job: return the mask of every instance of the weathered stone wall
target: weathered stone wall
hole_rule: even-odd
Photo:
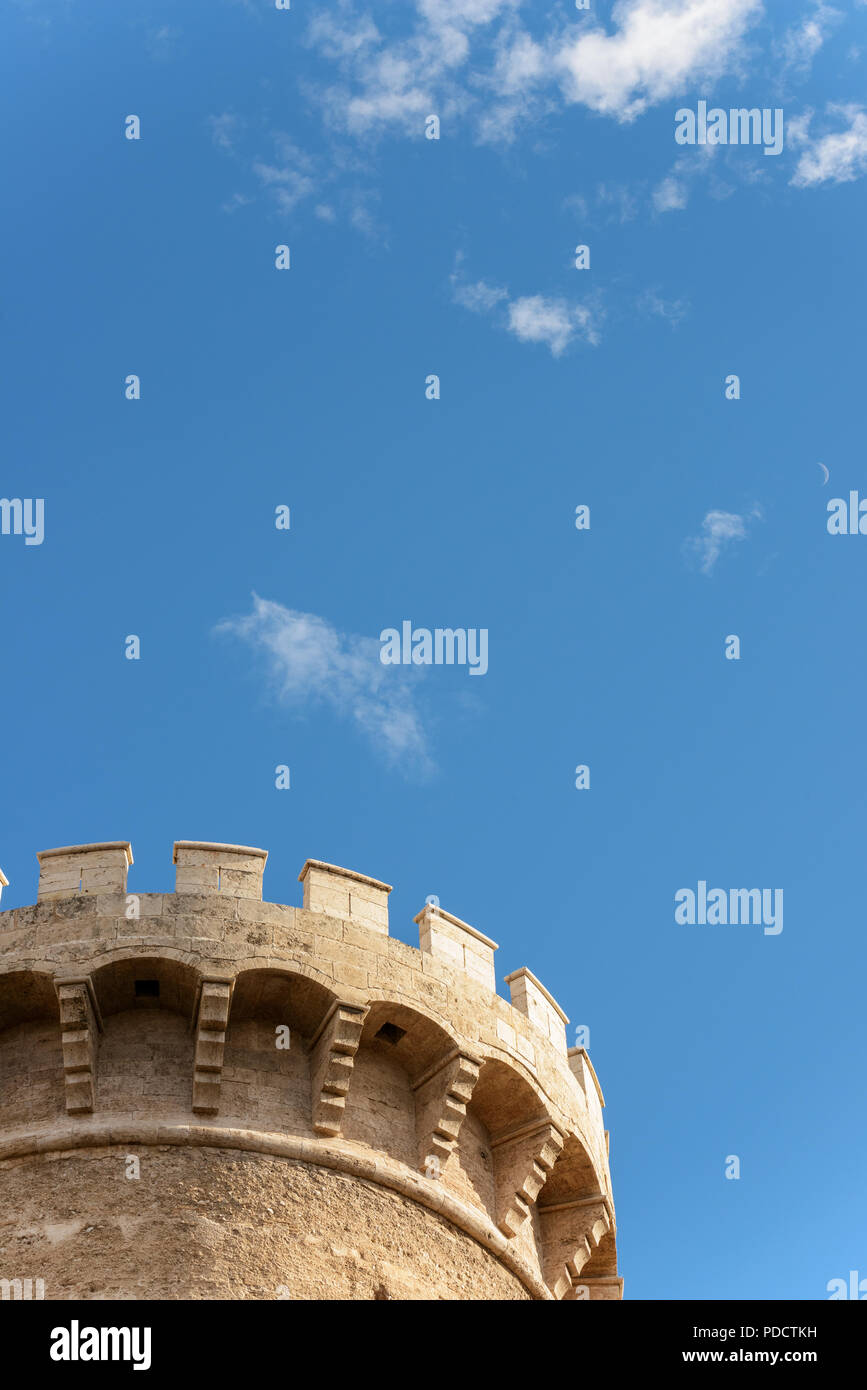
[[[420,951],[388,937],[388,885],[314,860],[303,867],[303,909],[261,902],[264,850],[186,842],[175,845],[176,894],[128,894],[129,845],[119,842],[43,853],[38,904],[0,914],[0,1277],[44,1278],[48,1297],[275,1297],[278,1284],[292,1297],[599,1298],[620,1297],[602,1095],[585,1051],[566,1048],[565,1014],[528,969],[512,972],[510,1004],[493,993],[495,943],[459,919],[430,906],[419,914]],[[140,1159],[141,1178],[124,1178],[124,1154]],[[97,1229],[105,1232],[105,1250],[88,1271]]]
[[[37,1272],[45,1282],[45,1299],[530,1299],[531,1293],[492,1254],[444,1218],[381,1186],[300,1162],[225,1149],[157,1146],[139,1149],[141,1178],[126,1179],[126,1148],[100,1149],[19,1160],[3,1167],[0,1218],[0,1267]]]

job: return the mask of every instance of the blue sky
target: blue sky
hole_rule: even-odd
[[[391,881],[392,934],[417,945],[412,919],[428,894],[499,942],[498,979],[526,963],[578,1025],[584,1023],[604,1093],[627,1298],[825,1298],[828,1280],[867,1270],[863,887],[863,595],[867,538],[827,534],[827,502],[867,488],[863,421],[864,229],[867,210],[867,6],[746,0],[592,0],[592,10],[480,0],[271,6],[265,0],[126,7],[17,1],[2,18],[6,213],[2,495],[45,500],[44,543],[1,534],[4,908],[35,899],[39,848],[129,837],[140,891],[170,890],[173,839],[230,841],[267,847],[266,898],[300,903],[297,870],[312,855]],[[417,627],[487,628],[490,669],[382,666],[379,633],[407,619]],[[784,930],[675,923],[674,893],[698,885],[784,889]],[[699,103],[784,111],[785,147],[676,145],[674,112]],[[141,400],[124,399],[128,374],[141,377]],[[574,268],[576,244],[590,245],[590,269]],[[576,765],[590,766],[590,790],[575,790]],[[278,504],[292,509],[288,532],[273,525]],[[124,658],[127,635],[140,636],[141,659]],[[575,530],[577,505],[590,506],[590,530]],[[124,138],[127,115],[139,115],[141,139]],[[275,789],[277,765],[291,768],[291,789]],[[727,635],[740,636],[740,660],[725,659]],[[291,247],[291,270],[274,268],[280,244]],[[440,140],[423,135],[430,113],[441,117]]]

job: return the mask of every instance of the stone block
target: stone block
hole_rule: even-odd
[[[546,989],[526,967],[506,976],[506,982],[510,987],[512,1005],[526,1016],[549,1040],[565,1056],[567,1049],[565,1025],[569,1022],[568,1018]]]
[[[303,908],[310,911],[333,915],[368,927],[370,931],[388,935],[388,896],[391,891],[391,886],[362,874],[320,861],[307,859],[299,875],[303,888]]]
[[[66,897],[110,893],[126,893],[127,872],[134,859],[129,842],[102,842],[86,845],[69,846],[37,852],[40,869],[38,901],[51,901]]]
[[[420,950],[445,961],[468,974],[491,991],[495,993],[496,983],[494,964],[494,953],[498,948],[496,943],[468,924],[440,908],[428,904],[414,919],[419,928]]]
[[[223,894],[227,896],[262,901],[262,880],[268,852],[254,847],[215,843],[179,841],[174,844],[173,861],[176,866],[176,894]]]

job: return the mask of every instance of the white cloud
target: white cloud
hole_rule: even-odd
[[[242,639],[264,660],[269,682],[280,704],[299,714],[309,707],[326,706],[341,718],[350,720],[390,762],[423,774],[432,770],[426,736],[413,690],[420,668],[382,665],[379,639],[343,634],[318,615],[296,611],[253,594],[253,610],[246,616],[221,622],[215,630]]]
[[[577,336],[594,345],[598,344],[597,315],[588,305],[572,303],[562,298],[547,297],[539,294],[512,298],[507,289],[490,285],[483,281],[467,284],[456,271],[452,276],[453,298],[458,303],[474,312],[491,314],[501,306],[505,309],[504,327],[521,341],[544,344],[558,358]]]
[[[842,17],[841,12],[826,4],[821,0],[817,0],[811,13],[807,14],[795,25],[786,31],[779,46],[784,66],[796,74],[805,75],[809,72],[814,58],[821,48],[829,34]]]
[[[424,116],[434,112],[447,122],[471,114],[480,140],[511,140],[517,123],[552,107],[556,96],[625,122],[700,80],[710,80],[739,69],[746,32],[763,16],[762,0],[619,0],[612,12],[614,31],[608,34],[595,18],[576,27],[571,21],[542,39],[533,38],[517,21],[518,0],[416,0],[411,31],[400,39],[386,39],[369,18],[358,19],[346,3],[312,21],[308,32],[311,43],[338,65],[343,81],[319,94],[332,122],[358,135],[394,126],[421,137]],[[473,70],[467,70],[473,45]]]
[[[755,506],[747,517],[718,510],[709,511],[703,519],[701,534],[688,540],[685,544],[686,550],[697,558],[702,572],[707,575],[711,574],[716,563],[725,548],[735,541],[745,539],[748,533],[749,520],[761,519],[761,510]]]
[[[814,113],[812,109],[808,108],[798,116],[788,117],[786,121],[786,143],[792,149],[809,143],[809,129]]]
[[[829,182],[839,183],[852,181],[867,172],[867,115],[861,106],[852,104],[844,106],[831,105],[826,109],[833,114],[840,115],[849,123],[847,129],[820,137],[802,153],[790,182],[799,187],[807,187]]]
[[[380,223],[375,211],[380,196],[374,191],[354,188],[345,199],[350,224],[372,242],[387,245],[386,232]]]
[[[583,195],[577,194],[569,194],[563,200],[563,208],[582,220],[588,218],[590,206],[587,199]]]
[[[569,304],[566,300],[547,298],[541,295],[520,297],[508,304],[508,329],[521,341],[539,343],[544,343],[555,357],[560,356],[576,335],[581,333],[589,343],[599,342],[593,326],[591,311],[585,306]]]
[[[218,148],[227,153],[233,153],[236,147],[238,136],[242,128],[242,123],[237,115],[228,111],[216,116],[209,117],[213,143]]]
[[[368,52],[372,47],[381,41],[381,36],[375,24],[369,16],[363,16],[357,22],[350,17],[341,25],[332,13],[319,10],[312,19],[308,31],[308,40],[322,50],[326,56],[334,60],[346,60]]]
[[[249,205],[253,200],[248,196],[239,192],[235,192],[230,199],[226,200],[221,206],[222,211],[230,214],[245,206]]]
[[[659,214],[684,209],[688,204],[692,183],[701,178],[706,179],[709,195],[718,200],[726,198],[735,190],[720,177],[721,167],[727,167],[741,181],[750,181],[754,176],[750,171],[753,166],[745,165],[731,160],[728,151],[723,153],[722,147],[706,145],[693,148],[676,159],[668,173],[651,193],[651,201],[655,212]]]
[[[622,225],[636,218],[643,185],[639,184],[632,188],[622,184],[600,183],[589,197],[577,194],[568,195],[563,201],[563,208],[582,220],[596,222],[600,220],[595,214],[604,211],[605,216],[603,220],[607,223],[618,222]]]
[[[554,56],[554,68],[559,74],[566,99],[622,121],[631,121],[650,105],[674,96],[698,80],[713,80],[739,62],[745,33],[762,14],[761,0],[619,0],[611,14],[617,27],[613,35],[596,28],[564,44]]]
[[[150,56],[158,60],[164,60],[174,57],[181,31],[168,25],[164,25],[156,28],[149,29],[147,33],[147,46]]]
[[[637,307],[643,313],[661,318],[671,323],[672,327],[676,327],[688,313],[690,307],[685,300],[667,300],[656,291],[651,289],[644,292],[637,301]]]
[[[454,292],[455,301],[474,312],[491,312],[501,300],[508,299],[508,291],[502,288],[490,286],[485,281],[479,281],[473,284],[455,283]]]
[[[688,200],[688,195],[685,185],[669,174],[658,186],[653,192],[652,197],[654,209],[661,213],[674,210],[680,210],[686,207]]]
[[[403,127],[406,131],[421,135],[425,116],[434,112],[442,117],[455,112],[467,102],[453,76],[468,62],[471,32],[514,10],[518,0],[417,0],[414,29],[405,37],[387,42],[369,18],[356,19],[344,3],[335,14],[316,16],[308,30],[309,41],[337,63],[346,81],[321,93],[325,113],[334,123],[358,135],[390,126]]]
[[[291,139],[283,133],[278,132],[273,135],[276,162],[270,163],[258,159],[253,162],[252,171],[263,185],[271,192],[281,212],[291,212],[299,202],[313,194],[316,186],[312,173],[313,163],[309,156],[299,149]]]
[[[637,195],[627,187],[620,184],[600,184],[597,189],[597,201],[599,205],[612,208],[616,219],[622,224],[634,219],[637,213]]]

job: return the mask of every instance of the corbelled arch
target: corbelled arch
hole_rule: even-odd
[[[178,1113],[189,1110],[195,1045],[190,1026],[202,988],[202,975],[193,965],[168,952],[141,953],[128,949],[96,965],[84,982],[74,986],[74,997],[93,1036],[90,1105],[81,1109],[112,1113],[159,1109]]]
[[[488,1130],[493,1168],[495,1202],[493,1218],[499,1229],[526,1251],[537,1256],[540,1238],[535,1210],[536,1201],[565,1141],[564,1132],[545,1095],[537,1083],[501,1056],[489,1056],[482,1063],[470,1108]]]
[[[332,989],[305,967],[291,964],[245,967],[235,976],[225,1040],[221,1078],[220,1115],[223,1123],[245,1122],[263,1130],[280,1133],[291,1132],[314,1136],[311,1065],[314,1042],[339,1001]]]
[[[187,1021],[191,1018],[202,979],[202,971],[172,952],[132,953],[128,950],[95,966],[90,973],[90,979],[103,1020],[115,1014],[132,1010],[164,1009],[182,1015]]]
[[[280,965],[252,966],[239,969],[235,977],[229,1025],[257,1019],[286,1026],[307,1040],[314,1036],[337,997],[320,972],[312,972],[292,962]]]
[[[58,1000],[53,975],[43,971],[22,969],[0,973],[0,1032],[35,1019],[50,1019],[56,1023],[59,1018]]]
[[[468,1099],[477,1074],[476,1059],[462,1050],[455,1035],[424,1009],[380,994],[366,1006],[359,1033],[351,1087],[347,1092],[342,1133],[346,1140],[382,1150],[394,1159],[438,1179],[444,1165],[455,1150]]]
[[[616,1274],[616,1260],[614,1214],[609,1194],[601,1182],[591,1155],[576,1131],[569,1134],[539,1199],[538,1207],[542,1241],[542,1264],[543,1276],[556,1299],[589,1298],[593,1280],[601,1277],[604,1282],[611,1271],[611,1254],[615,1255],[612,1273]]]
[[[60,1027],[60,1006],[53,976],[47,972],[25,969],[0,974],[0,1105],[5,1125],[51,1119],[63,1114],[65,1090]]]

